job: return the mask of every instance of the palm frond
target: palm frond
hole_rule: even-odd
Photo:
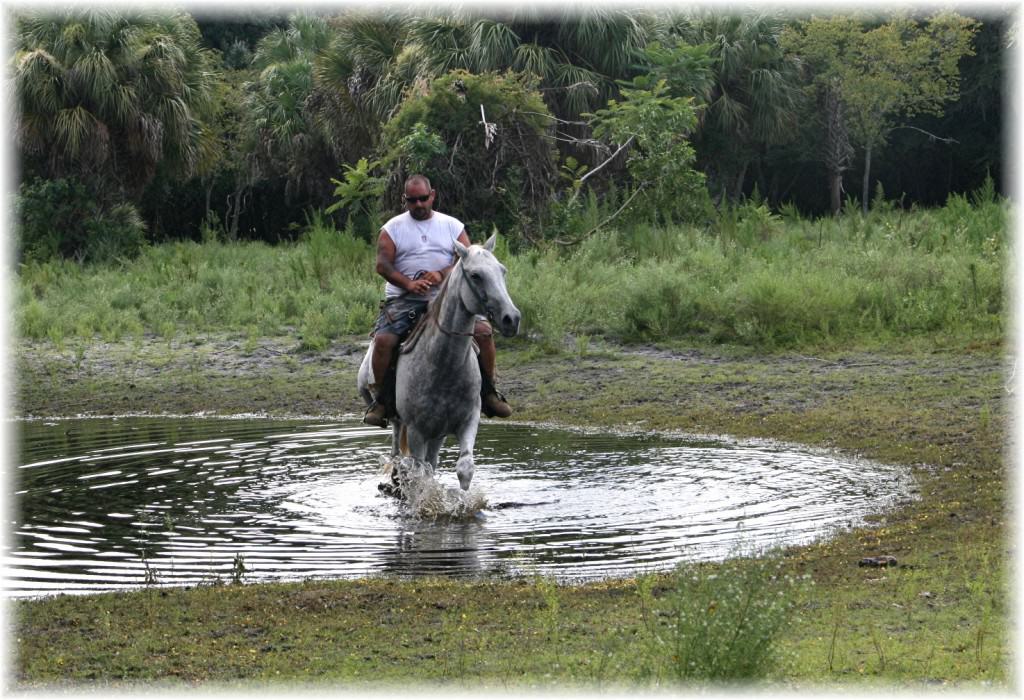
[[[513,68],[518,71],[528,72],[538,76],[543,79],[549,79],[554,73],[556,58],[555,54],[550,48],[541,46],[535,43],[524,43],[516,47],[512,63]]]
[[[72,159],[78,159],[95,131],[97,122],[96,118],[84,107],[80,105],[62,109],[56,113],[54,133],[57,141],[61,144]]]
[[[464,19],[456,15],[435,17],[428,16],[414,19],[410,24],[409,41],[417,44],[422,48],[426,66],[433,75],[439,75],[460,68],[468,70],[472,68],[469,58],[472,41],[470,24]]]
[[[597,106],[601,92],[602,77],[594,72],[582,67],[564,62],[555,65],[550,83],[555,92],[555,100],[564,107],[566,113],[572,115],[578,115],[591,110]]]
[[[340,26],[335,49],[339,51],[343,49],[349,52],[353,62],[366,66],[378,72],[385,70],[388,65],[396,59],[406,41],[407,32],[402,21],[396,17],[388,15],[367,15],[349,18]]]
[[[499,70],[509,67],[513,60],[514,54],[519,43],[519,38],[510,26],[502,22],[486,19],[477,20],[472,26],[470,50],[474,70],[478,72],[493,70]]]
[[[40,48],[21,54],[16,60],[14,78],[15,92],[19,98],[21,110],[25,112],[56,112],[62,104],[63,78],[64,69],[54,56]]]

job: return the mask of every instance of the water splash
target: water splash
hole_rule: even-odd
[[[381,474],[390,482],[396,482],[409,508],[416,517],[438,519],[463,520],[475,518],[480,511],[487,507],[489,501],[483,491],[474,486],[465,491],[460,488],[446,487],[435,479],[431,465],[410,456],[399,456],[394,458],[381,457]]]

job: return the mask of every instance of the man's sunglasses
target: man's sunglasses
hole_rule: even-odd
[[[420,202],[420,203],[425,202],[429,199],[431,195],[427,195],[419,196],[420,197],[412,196],[404,196],[404,200],[406,204]]]

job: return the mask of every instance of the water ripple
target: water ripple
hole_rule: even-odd
[[[26,596],[118,590],[149,585],[192,585],[229,580],[244,566],[243,581],[349,577],[381,573],[474,576],[541,574],[577,581],[665,569],[683,560],[719,558],[742,549],[809,542],[907,496],[910,481],[905,469],[829,456],[782,446],[598,434],[487,424],[479,431],[475,483],[492,505],[466,519],[424,519],[376,489],[389,434],[352,422],[322,423],[260,419],[122,418],[17,422],[20,465],[15,474],[14,547],[5,554],[8,596]],[[458,485],[452,470],[458,448],[443,448],[438,480],[451,489]]]

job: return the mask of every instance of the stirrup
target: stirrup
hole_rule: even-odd
[[[367,424],[382,428],[388,428],[389,424],[386,406],[382,403],[375,400],[366,410],[363,417],[363,422]],[[376,414],[376,409],[381,409],[384,415],[379,417]]]

